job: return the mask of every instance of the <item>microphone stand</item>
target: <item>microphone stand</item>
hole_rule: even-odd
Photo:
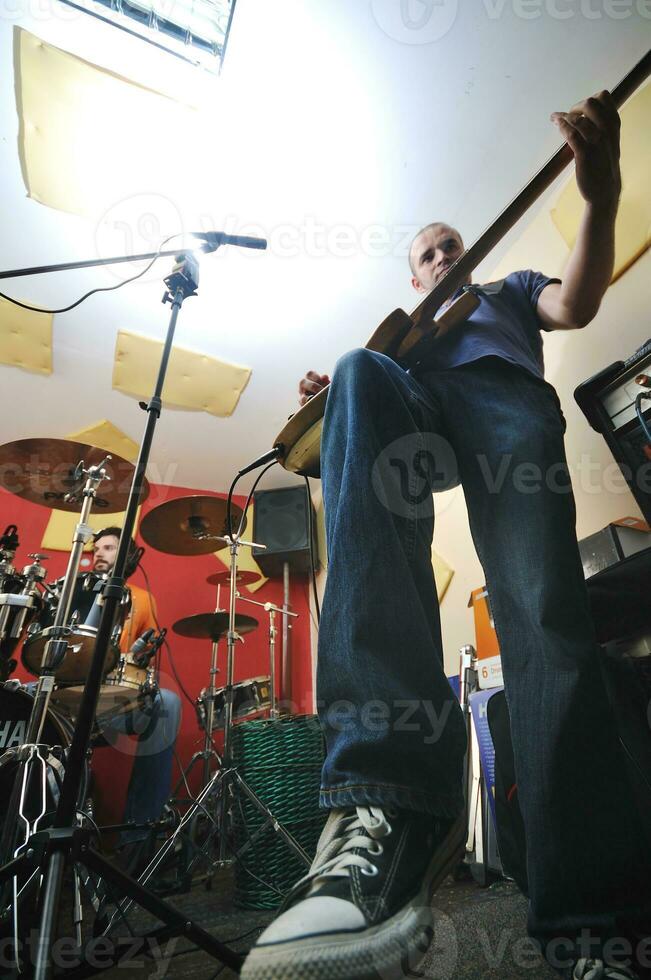
[[[65,774],[53,826],[32,835],[21,855],[0,868],[0,884],[22,872],[42,871],[46,882],[39,898],[40,928],[32,975],[35,980],[50,980],[54,975],[52,957],[64,872],[68,864],[82,864],[89,871],[103,878],[122,895],[128,896],[165,924],[150,935],[169,937],[182,934],[210,955],[238,973],[244,958],[112,865],[90,846],[90,830],[77,825],[77,803],[90,743],[105,660],[119,604],[123,596],[127,559],[155,429],[162,407],[162,393],[178,315],[184,300],[198,292],[198,263],[195,257],[183,254],[168,277],[163,302],[172,304],[170,318],[154,391],[149,403],[139,403],[148,416],[134,473],[114,567],[104,591],[104,602],[93,655],[80,706],[75,730],[65,766]],[[54,271],[86,265],[102,265],[115,260],[92,260],[85,262],[17,271],[12,275]],[[76,976],[90,976],[102,969],[86,964],[73,971]],[[117,965],[128,951],[117,946],[108,956]],[[221,242],[213,242],[202,250],[213,252]],[[12,273],[0,273],[0,278],[7,278]],[[130,261],[133,256],[117,261]]]

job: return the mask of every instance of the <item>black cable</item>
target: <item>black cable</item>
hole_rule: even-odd
[[[647,440],[648,445],[651,446],[651,432],[645,419],[641,407],[641,403],[643,399],[651,399],[651,390],[641,392],[636,396],[635,403],[635,409],[641,426]]]
[[[97,287],[89,291],[76,301],[65,307],[57,309],[50,309],[33,306],[22,302],[6,294],[0,292],[0,297],[22,308],[40,313],[58,314],[66,312],[78,306],[93,294],[106,291],[113,291],[142,277],[152,266],[159,257],[159,254],[167,243],[174,238],[184,233],[176,233],[167,238],[160,244],[156,254],[142,271],[135,275],[126,279],[115,285],[108,287]]]
[[[264,474],[278,462],[278,460],[274,460],[264,467],[255,480],[246,500],[239,526],[237,532],[238,537],[242,532],[246,518],[246,514],[251,500],[257,486]],[[234,479],[229,489],[227,500],[227,516],[226,523],[228,536],[232,539],[232,498],[235,487],[242,474],[238,473]]]
[[[314,535],[313,526],[312,501],[309,480],[306,474],[304,477],[307,491],[309,547],[310,555],[311,577],[317,621],[317,631],[320,625],[320,607],[317,590],[316,579],[316,564],[314,550],[313,533]]]
[[[77,814],[88,820],[93,826],[99,841],[101,838],[101,832],[99,827],[95,820],[84,810],[80,808],[77,808]]]
[[[231,540],[233,536],[232,531],[232,498],[235,487],[239,479],[239,474],[237,474],[233,480],[228,492],[227,499],[227,507],[226,528],[228,536]]]

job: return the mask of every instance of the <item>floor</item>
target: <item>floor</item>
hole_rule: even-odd
[[[472,878],[461,880],[446,879],[432,901],[436,911],[434,940],[423,962],[407,975],[425,980],[476,978],[483,980],[523,980],[552,980],[556,976],[532,950],[526,935],[526,901],[512,882],[501,880],[486,888],[480,888]],[[222,873],[221,877],[215,878],[209,891],[203,883],[196,883],[188,893],[169,897],[171,904],[233,949],[245,952],[272,917],[272,912],[239,909],[232,904],[233,888],[228,873]],[[152,955],[143,957],[141,952],[130,962],[101,973],[111,980],[140,980],[144,978],[190,978],[198,980],[232,980],[236,974],[203,952],[196,950],[184,937],[147,943]],[[135,931],[142,932],[153,924],[143,912],[130,913],[130,924]]]

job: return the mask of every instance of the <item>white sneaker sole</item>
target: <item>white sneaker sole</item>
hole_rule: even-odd
[[[465,853],[466,819],[463,814],[453,826],[448,835],[437,850],[428,869],[420,892],[394,916],[379,925],[357,933],[336,933],[275,944],[255,946],[248,955],[241,972],[242,980],[400,980],[404,977],[413,977],[415,968],[425,955],[434,935],[431,897],[444,879],[456,866]]]

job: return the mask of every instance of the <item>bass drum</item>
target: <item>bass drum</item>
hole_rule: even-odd
[[[12,681],[5,684],[0,684],[0,761],[9,750],[24,744],[33,703],[33,695]],[[71,743],[73,730],[71,723],[56,712],[49,709],[45,718],[40,743],[50,746],[52,757],[58,762],[63,759],[65,751]],[[6,815],[6,810],[11,793],[17,764],[5,762],[0,768],[0,823],[4,826]],[[47,780],[48,799],[45,806],[51,810],[59,797],[52,780]]]

